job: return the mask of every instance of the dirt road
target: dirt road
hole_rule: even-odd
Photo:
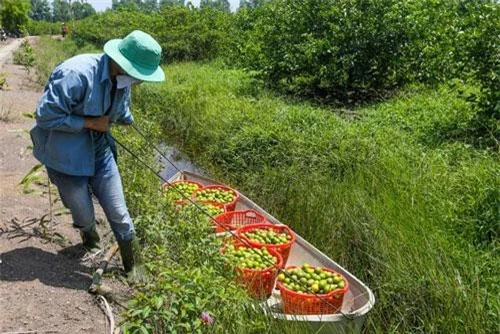
[[[8,88],[0,91],[0,303],[0,333],[8,332],[33,333],[109,333],[106,317],[93,296],[87,292],[94,269],[82,261],[83,251],[78,233],[71,226],[70,215],[57,216],[52,223],[41,224],[41,218],[48,213],[49,201],[46,195],[34,194],[23,194],[19,182],[37,162],[27,148],[31,143],[28,133],[34,121],[21,114],[33,112],[43,89],[30,80],[23,68],[12,64],[12,53],[20,44],[20,40],[10,40],[8,44],[0,44],[0,75],[6,73]],[[101,234],[109,232],[109,228],[102,223],[99,227]],[[38,190],[46,190],[46,187],[37,187]],[[52,232],[46,229],[53,226]],[[42,173],[42,181],[46,178]]]

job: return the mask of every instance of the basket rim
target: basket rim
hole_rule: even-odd
[[[302,293],[298,293],[288,288],[277,279],[276,284],[279,290],[295,297],[299,297],[304,299],[311,298],[316,298],[316,296],[327,298],[339,293],[344,294],[347,292],[349,286],[349,282],[343,275],[332,269],[327,268],[323,267],[319,267],[325,270],[334,273],[340,276],[344,280],[345,284],[344,288],[334,290],[326,294],[318,294]],[[283,269],[285,271],[289,269],[293,269],[299,266],[289,266]],[[310,266],[310,268],[315,268],[318,266]]]
[[[283,248],[290,246],[295,242],[296,238],[295,232],[288,226],[284,224],[273,224],[267,221],[262,223],[250,224],[243,226],[239,227],[236,231],[238,237],[242,238],[246,241],[251,245],[255,247]],[[286,229],[289,235],[291,235],[291,239],[287,243],[279,244],[263,244],[249,239],[243,235],[244,232],[248,232],[248,230],[261,228],[259,227],[270,227],[274,229]]]

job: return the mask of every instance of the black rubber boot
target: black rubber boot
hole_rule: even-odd
[[[102,249],[100,243],[100,238],[98,233],[96,229],[96,225],[94,224],[90,231],[84,232],[80,230],[80,234],[82,238],[83,245],[89,252],[96,253],[101,251]]]
[[[127,276],[127,280],[129,284],[134,284],[140,282],[144,280],[144,274],[141,266],[142,264],[142,260],[140,256],[139,245],[138,239],[134,237],[134,238],[128,241],[118,241],[119,246],[123,264],[125,272]]]

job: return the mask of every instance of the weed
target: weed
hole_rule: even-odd
[[[28,39],[23,39],[20,49],[13,53],[13,60],[14,64],[18,65],[22,65],[28,74],[29,75],[32,69],[35,64],[35,58],[33,49],[30,44]]]
[[[14,116],[12,114],[12,108],[3,106],[4,105],[0,105],[0,121],[5,122],[11,122],[14,118]]]
[[[8,106],[6,103],[0,103],[0,121],[5,122],[10,122],[16,117],[13,113],[12,103],[11,102]],[[0,101],[4,102],[3,97],[4,91],[0,89]]]
[[[7,74],[4,72],[0,72],[0,90],[3,90],[8,87],[7,80]]]

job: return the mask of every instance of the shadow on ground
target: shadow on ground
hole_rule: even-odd
[[[0,281],[7,281],[11,282],[20,281],[31,281],[38,280],[44,284],[55,287],[62,287],[77,290],[87,290],[91,282],[90,268],[81,264],[78,259],[82,251],[82,245],[76,245],[62,249],[57,253],[53,253],[34,247],[28,247],[16,249],[0,254]]]

